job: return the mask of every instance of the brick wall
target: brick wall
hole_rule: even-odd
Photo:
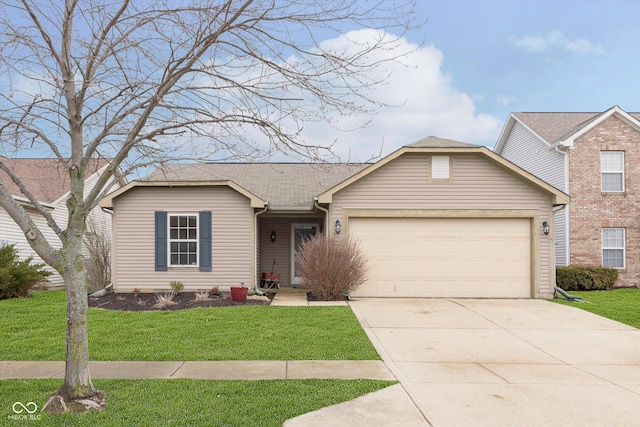
[[[572,197],[570,208],[570,264],[575,265],[602,265],[602,227],[626,228],[626,268],[619,271],[618,286],[640,286],[640,178],[640,132],[615,116],[611,116],[602,123],[576,140],[569,156],[569,193]],[[623,151],[625,160],[625,191],[621,193],[601,193],[601,179],[600,152],[605,151]]]

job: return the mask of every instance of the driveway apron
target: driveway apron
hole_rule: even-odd
[[[350,305],[379,353],[428,422],[435,427],[496,426],[640,426],[640,330],[577,309],[542,300],[412,299],[393,299],[364,298],[351,301]]]

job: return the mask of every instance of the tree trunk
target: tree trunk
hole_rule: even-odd
[[[75,413],[93,410],[102,410],[106,406],[104,394],[95,388],[92,383],[89,368],[88,329],[88,305],[86,273],[84,259],[81,251],[82,237],[75,236],[68,238],[79,240],[79,245],[77,241],[70,242],[68,247],[63,249],[63,276],[65,283],[67,307],[66,356],[66,363],[64,384],[57,392],[52,395],[42,409],[52,413],[59,413],[70,412]]]

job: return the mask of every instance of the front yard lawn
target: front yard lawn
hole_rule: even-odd
[[[125,312],[89,309],[90,360],[184,361],[195,360],[379,360],[380,358],[349,307],[299,307],[236,306],[232,307],[200,308],[176,311],[142,312]],[[64,360],[66,311],[64,291],[34,292],[33,297],[0,301],[0,343],[0,360]]]
[[[556,299],[555,302],[576,307],[631,326],[636,328],[640,328],[640,289],[634,288],[629,289],[620,289],[605,291],[568,292],[569,294],[579,296],[589,303],[572,302],[568,302],[564,300]]]
[[[107,393],[107,409],[102,412],[92,412],[88,414],[62,415],[34,412],[34,420],[13,421],[7,417],[15,416],[11,406],[15,402],[35,402],[39,410],[49,397],[61,384],[61,380],[0,380],[0,419],[8,420],[6,425],[79,426],[153,426],[170,425],[193,426],[281,426],[285,420],[323,407],[349,400],[386,387],[394,383],[387,381],[359,380],[276,380],[254,381],[210,381],[183,379],[155,380],[95,380],[93,385]]]

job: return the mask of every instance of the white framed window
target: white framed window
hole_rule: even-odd
[[[431,165],[430,178],[433,180],[450,180],[451,177],[450,172],[450,156],[431,156]]]
[[[620,151],[601,151],[601,192],[624,192],[624,152]]]
[[[198,266],[198,214],[170,214],[168,223],[169,233],[168,231],[169,259],[169,266]]]
[[[617,268],[621,269],[625,268],[625,228],[602,228],[602,263],[603,267]]]

